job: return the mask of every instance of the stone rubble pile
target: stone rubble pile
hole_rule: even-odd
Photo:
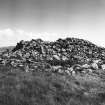
[[[48,70],[52,70],[52,72],[58,72],[62,74],[63,73],[71,74],[80,73],[86,73],[91,72],[94,70],[98,70],[100,69],[105,70],[105,49],[101,47],[99,47],[88,41],[82,39],[72,38],[67,38],[65,39],[58,39],[58,40],[54,42],[50,42],[44,41],[40,39],[35,39],[37,40],[32,39],[31,41],[23,41],[23,40],[18,43],[17,43],[16,47],[14,47],[12,51],[7,51],[3,52],[0,56],[0,65],[10,65],[15,68],[18,67],[23,68],[23,70],[33,70],[31,71],[42,69],[46,71]]]

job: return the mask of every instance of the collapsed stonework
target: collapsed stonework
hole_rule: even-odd
[[[97,46],[94,44],[88,41],[82,39],[72,38],[68,38],[64,39],[58,39],[58,40],[54,42],[50,42],[44,41],[40,39],[35,39],[37,40],[32,39],[31,41],[23,41],[23,40],[18,43],[17,44],[12,50],[13,51],[8,51],[8,50],[4,52],[0,55],[0,65],[9,65],[15,68],[18,67],[19,67],[24,70],[29,71],[27,70],[32,71],[42,69],[46,71],[51,70],[52,70],[52,72],[66,73],[70,75],[70,74],[81,73],[85,73],[92,72],[92,70],[98,70],[100,69],[105,70],[105,62],[104,64],[105,58],[105,49]]]

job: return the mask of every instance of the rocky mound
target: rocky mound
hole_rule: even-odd
[[[91,71],[91,69],[105,69],[105,64],[104,66],[105,58],[105,49],[101,47],[99,47],[92,43],[88,41],[82,39],[72,38],[67,38],[65,39],[58,39],[58,40],[54,42],[50,42],[44,41],[40,39],[35,39],[37,40],[32,39],[31,41],[23,41],[23,40],[18,43],[17,43],[16,47],[14,47],[12,51],[8,51],[8,50],[2,53],[0,59],[1,57],[0,63],[5,65],[9,65],[8,64],[14,67],[18,67],[22,68],[22,66],[25,70],[25,71],[38,69],[43,68],[46,70],[48,69],[52,69],[52,67],[54,71],[58,71],[61,72],[65,70],[68,74],[69,73],[73,71],[83,71],[85,69],[88,69],[88,71]],[[87,72],[86,70],[84,71]]]
[[[22,51],[20,52],[24,54],[23,55],[26,53],[30,53],[25,55],[29,56],[28,55],[35,57],[36,60],[44,60],[44,61],[53,60],[55,59],[59,61],[65,61],[70,60],[73,56],[74,58],[78,58],[80,57],[86,59],[84,58],[88,59],[90,58],[101,59],[105,59],[105,49],[103,48],[101,48],[92,43],[91,42],[80,39],[72,38],[68,38],[64,39],[58,39],[57,41],[53,42],[45,42],[40,39],[28,41],[20,41],[13,50],[13,52]],[[35,55],[40,55],[39,59]],[[33,53],[37,53],[34,55]]]

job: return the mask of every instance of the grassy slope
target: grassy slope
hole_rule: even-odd
[[[11,50],[15,47],[13,46],[9,46],[7,47],[0,47],[0,52],[6,51],[7,49],[10,50]]]
[[[28,73],[18,70],[13,70],[13,72],[1,72],[0,75],[0,105],[105,105],[105,85],[104,78],[101,79],[100,77],[94,74],[88,74],[85,76],[81,76],[79,75],[75,77],[71,76],[56,74],[48,72],[40,72]],[[103,71],[103,73],[101,73],[102,78],[103,77],[105,76]]]

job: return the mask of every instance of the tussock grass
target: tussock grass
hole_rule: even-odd
[[[32,73],[33,72],[27,72],[15,70],[12,70],[12,72],[0,72],[0,105],[104,105],[105,103],[105,83],[100,79],[97,77],[92,77],[91,75],[85,76],[76,76],[76,77],[65,75],[61,75],[56,73],[46,72],[37,71]],[[91,79],[88,78],[90,77]]]

